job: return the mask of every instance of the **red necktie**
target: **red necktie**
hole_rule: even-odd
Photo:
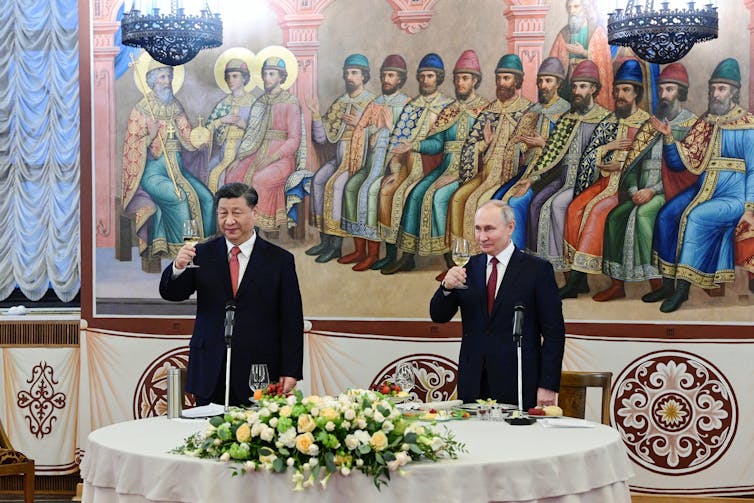
[[[492,257],[490,261],[491,267],[491,272],[487,284],[487,300],[488,314],[491,315],[493,307],[496,294],[497,280],[497,265],[499,262],[496,257]]]
[[[234,246],[231,250],[231,255],[229,263],[231,280],[233,295],[235,297],[238,289],[239,277],[239,266],[238,255],[241,251],[238,246]]]

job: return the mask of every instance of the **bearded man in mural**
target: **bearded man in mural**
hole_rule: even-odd
[[[605,223],[604,234],[602,272],[611,278],[611,286],[592,297],[596,301],[606,301],[625,297],[624,281],[639,282],[649,280],[653,292],[661,287],[659,271],[652,262],[652,236],[657,213],[666,200],[675,196],[681,189],[689,186],[697,177],[680,177],[690,172],[675,173],[663,167],[662,148],[662,137],[652,125],[650,120],[642,125],[629,150],[618,190],[620,204],[610,212]],[[683,139],[697,118],[694,113],[682,107],[687,98],[689,79],[685,67],[680,63],[673,63],[663,68],[658,81],[658,92],[661,102],[656,115],[660,120],[668,121],[675,139]]]
[[[315,97],[307,104],[312,113],[312,138],[315,143],[322,145],[328,143],[336,147],[336,155],[318,169],[313,178],[311,197],[311,210],[315,223],[320,231],[320,243],[306,250],[306,255],[317,256],[316,262],[324,263],[341,256],[342,240],[347,235],[341,228],[342,195],[344,187],[344,182],[336,188],[335,183],[339,176],[348,169],[347,157],[349,152],[354,130],[367,105],[375,98],[374,94],[365,87],[370,78],[368,58],[361,54],[352,54],[347,57],[343,66],[343,76],[346,92],[334,101],[324,116],[320,115],[319,100]]]
[[[344,190],[341,226],[344,231],[353,236],[354,244],[354,252],[339,258],[338,262],[343,264],[356,263],[352,268],[355,272],[368,270],[378,259],[379,249],[381,241],[378,234],[377,217],[379,190],[388,154],[390,136],[403,108],[409,100],[408,96],[400,91],[407,80],[407,66],[403,57],[394,53],[386,57],[380,68],[380,76],[382,95],[373,100],[366,108],[354,130],[348,157],[348,171],[340,176],[347,178]]]
[[[495,71],[497,99],[481,111],[461,151],[460,170],[461,185],[451,198],[448,219],[451,239],[464,238],[471,243],[475,243],[474,230],[474,219],[478,206],[490,199],[499,188],[517,174],[527,146],[519,139],[526,135],[532,135],[538,119],[537,114],[527,112],[533,103],[517,94],[522,85],[524,75],[522,62],[516,54],[506,54],[499,59]]]
[[[213,134],[214,142],[213,152],[209,162],[209,171],[207,179],[207,186],[214,193],[223,182],[225,171],[236,158],[241,140],[244,134],[252,104],[256,97],[251,93],[246,91],[245,86],[250,82],[250,75],[247,63],[235,57],[226,63],[224,71],[224,78],[230,93],[218,103],[208,117],[205,124]]]
[[[571,80],[571,110],[562,116],[551,133],[540,156],[534,164],[530,164],[521,178],[501,200],[507,200],[514,212],[516,221],[526,228],[526,239],[514,230],[514,244],[522,249],[527,248],[531,252],[551,262],[556,271],[567,270],[563,249],[563,232],[566,209],[573,198],[573,190],[578,174],[582,156],[591,142],[592,136],[597,126],[611,112],[593,101],[601,89],[599,70],[592,61],[586,60],[576,65]]]
[[[303,117],[298,99],[282,87],[288,76],[285,62],[281,57],[273,56],[264,61],[261,70],[264,92],[254,103],[250,111],[247,126],[238,149],[237,159],[229,166],[225,179],[225,183],[240,182],[254,187],[260,197],[256,207],[257,215],[257,226],[274,236],[280,227],[286,228],[288,223],[285,189],[287,179],[297,168],[305,165],[305,150],[306,144]]]
[[[211,236],[215,230],[213,196],[206,186],[184,167],[181,151],[195,151],[196,147],[190,141],[191,127],[182,105],[173,95],[173,68],[150,60],[145,78],[149,93],[130,111],[123,148],[121,190],[122,203],[125,211],[136,215],[136,229],[140,254],[145,258],[158,257],[173,258],[183,245],[183,222],[191,218],[197,221],[202,238]]]
[[[669,168],[676,171],[686,170],[699,176],[696,183],[670,200],[661,208],[656,221],[653,240],[654,253],[663,279],[662,288],[644,299],[649,302],[663,300],[660,312],[674,312],[686,301],[692,284],[705,289],[716,289],[720,283],[734,282],[734,234],[738,224],[754,225],[754,115],[745,111],[739,104],[741,81],[739,64],[735,59],[729,58],[719,63],[709,79],[708,110],[694,124],[683,140],[676,140],[669,124],[653,118],[653,125],[664,137],[664,155]]]
[[[409,194],[402,216],[396,245],[404,253],[394,268],[386,267],[382,272],[389,274],[407,268],[413,268],[415,255],[428,256],[444,254],[447,266],[452,267],[449,244],[446,234],[446,220],[450,198],[460,184],[459,176],[460,156],[461,149],[479,113],[488,104],[488,100],[476,94],[482,78],[480,63],[476,51],[466,50],[459,57],[453,71],[453,78],[456,100],[443,109],[426,139],[412,142],[405,141],[394,150],[399,155],[410,151],[429,155],[444,154],[440,164],[415,185]]]
[[[589,291],[587,274],[602,274],[602,254],[605,222],[610,211],[618,205],[618,186],[627,161],[628,150],[633,142],[646,143],[652,136],[647,129],[640,129],[650,118],[650,114],[638,107],[644,92],[642,67],[637,60],[627,60],[617,70],[613,84],[613,96],[615,103],[615,111],[601,122],[595,131],[590,145],[581,160],[582,172],[574,188],[574,199],[567,208],[564,232],[564,244],[566,260],[572,268],[567,283],[560,291],[561,298],[572,298]],[[637,136],[641,130],[642,136]]]
[[[570,84],[575,67],[584,60],[591,60],[598,68],[600,81],[604,91],[598,94],[594,101],[608,109],[612,109],[613,103],[611,94],[613,74],[611,53],[607,38],[607,33],[604,27],[597,24],[593,0],[565,0],[565,5],[568,17],[568,24],[560,30],[553,43],[549,55],[559,59],[567,71],[567,77],[565,85],[561,87],[561,94],[565,99],[570,100]]]
[[[444,63],[440,56],[430,52],[421,59],[416,74],[419,87],[419,95],[410,101],[403,109],[391,136],[391,156],[387,166],[390,172],[383,177],[379,194],[378,217],[378,229],[380,237],[386,244],[386,256],[372,265],[372,269],[379,269],[384,273],[386,268],[393,272],[414,268],[411,263],[397,265],[397,236],[405,201],[411,188],[421,179],[425,172],[434,168],[439,162],[439,155],[431,159],[416,152],[396,152],[402,141],[414,142],[425,139],[443,109],[454,100],[439,91],[439,86],[443,83],[445,76]]]
[[[530,107],[529,112],[538,115],[537,123],[534,131],[530,134],[519,135],[520,140],[525,143],[528,148],[526,165],[531,165],[535,163],[547,141],[559,118],[570,110],[570,103],[560,97],[559,91],[563,84],[565,77],[565,70],[559,59],[554,57],[547,57],[538,68],[537,79],[538,102]],[[521,170],[518,174],[505,183],[493,194],[492,199],[501,200],[521,177],[524,170]],[[520,248],[524,248],[526,229],[525,220],[521,226],[514,228],[512,239]]]

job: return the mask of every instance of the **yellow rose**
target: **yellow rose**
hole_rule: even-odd
[[[308,454],[310,448],[314,442],[314,437],[310,432],[306,432],[298,435],[295,442],[296,447],[300,452],[304,454]]]
[[[247,423],[243,423],[236,431],[236,438],[238,442],[248,442],[251,437],[251,431],[250,427]]]
[[[320,417],[322,417],[328,421],[335,421],[339,416],[338,412],[334,409],[329,407],[324,409],[320,412]]]
[[[272,463],[278,457],[273,453],[269,453],[271,454],[264,455],[260,455],[259,458],[260,462],[265,463]]]
[[[316,428],[316,424],[312,417],[308,414],[301,414],[298,419],[298,433],[304,433],[311,432]]]
[[[375,432],[372,436],[369,443],[375,451],[381,451],[386,448],[388,443],[388,439],[384,432],[380,430]]]
[[[290,417],[292,410],[291,406],[287,405],[284,406],[279,409],[279,415],[282,417]]]

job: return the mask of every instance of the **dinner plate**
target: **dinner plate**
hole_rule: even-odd
[[[475,412],[484,406],[490,406],[486,404],[472,403],[466,403],[461,405],[454,407],[460,409],[472,412]],[[501,403],[499,404],[491,404],[493,405],[497,405],[501,407],[504,411],[508,411],[517,410],[518,408],[517,406],[510,404]]]

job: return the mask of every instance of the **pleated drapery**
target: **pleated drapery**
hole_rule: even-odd
[[[29,299],[38,300],[51,288],[64,303],[72,300],[80,289],[80,249],[79,204],[80,193],[78,43],[78,5],[76,0],[0,0],[0,99],[0,300],[7,298],[17,286]]]

